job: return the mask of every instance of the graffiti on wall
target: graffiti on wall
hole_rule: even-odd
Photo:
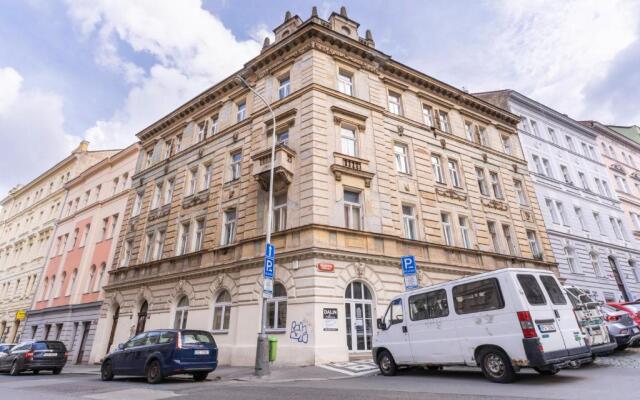
[[[290,339],[295,342],[307,344],[309,340],[308,323],[305,319],[304,321],[292,321],[291,325],[290,334]]]

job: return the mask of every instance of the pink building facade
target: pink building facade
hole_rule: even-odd
[[[24,325],[23,338],[62,340],[69,350],[71,363],[86,363],[90,358],[95,330],[103,297],[102,286],[108,282],[108,270],[114,256],[115,247],[114,243],[119,234],[139,150],[138,144],[134,144],[94,165],[66,184],[68,195],[54,234],[53,241],[33,304]]]

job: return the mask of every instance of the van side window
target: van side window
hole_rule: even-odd
[[[164,344],[173,342],[176,336],[176,333],[174,332],[166,331],[162,333],[158,343],[160,344]]]
[[[435,318],[445,317],[449,315],[449,310],[445,289],[435,291],[416,295],[409,297],[409,305],[410,317],[412,321],[416,321]]]
[[[500,309],[504,307],[504,302],[498,281],[494,278],[458,285],[453,288],[452,293],[454,301],[454,307],[457,314],[466,314]]]
[[[387,328],[392,325],[398,323],[402,323],[403,319],[402,300],[400,299],[395,299],[389,306],[383,320]]]
[[[567,304],[566,298],[562,292],[556,281],[554,277],[546,275],[541,275],[540,278],[550,298],[552,303],[556,305],[563,305]]]
[[[543,292],[537,281],[533,275],[528,275],[518,274],[517,277],[520,284],[530,305],[542,305],[546,304],[546,300]]]

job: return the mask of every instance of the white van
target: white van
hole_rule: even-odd
[[[393,375],[399,366],[421,365],[433,369],[457,365],[479,366],[488,380],[503,383],[514,381],[516,372],[522,367],[532,367],[541,374],[553,375],[562,367],[576,367],[591,360],[591,353],[583,338],[570,302],[552,273],[533,269],[502,269],[403,293],[394,298],[382,318],[377,320],[378,332],[373,341],[373,355],[383,375]]]

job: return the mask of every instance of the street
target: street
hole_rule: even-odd
[[[637,378],[640,367],[640,349],[631,349],[605,358],[598,359],[594,365],[577,370],[564,370],[552,377],[541,376],[532,371],[522,371],[517,382],[505,385],[488,382],[478,370],[469,368],[447,369],[438,373],[416,368],[402,371],[395,377],[383,377],[378,375],[352,376],[328,372],[318,367],[275,369],[271,380],[258,381],[246,376],[250,369],[222,367],[202,383],[196,383],[187,377],[168,378],[164,383],[153,386],[138,378],[122,378],[109,382],[101,382],[96,368],[80,370],[72,366],[57,377],[44,372],[36,377],[29,372],[16,377],[0,374],[0,391],[3,399],[38,400],[86,399],[105,400],[133,399],[140,400],[153,400],[169,398],[210,399],[272,399],[276,400],[301,399],[527,399],[600,399],[611,397],[616,398],[634,393],[637,388]]]

